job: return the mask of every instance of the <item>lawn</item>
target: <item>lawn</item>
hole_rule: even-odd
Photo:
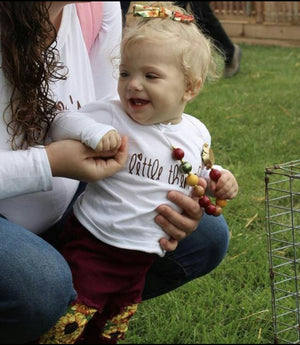
[[[194,102],[188,105],[186,112],[194,115],[206,124],[212,136],[212,145],[217,163],[229,169],[235,174],[239,184],[239,193],[236,199],[229,202],[224,211],[231,233],[231,240],[229,250],[223,262],[209,275],[193,281],[165,295],[142,303],[130,324],[126,339],[120,343],[145,344],[273,344],[272,312],[267,241],[265,226],[265,167],[300,159],[300,94],[300,49],[268,46],[241,45],[243,53],[240,72],[234,77],[207,84]]]

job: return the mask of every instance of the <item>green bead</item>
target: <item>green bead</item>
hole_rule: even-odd
[[[182,171],[182,172],[187,174],[191,172],[190,171],[192,170],[192,165],[188,162],[183,162],[180,167]]]

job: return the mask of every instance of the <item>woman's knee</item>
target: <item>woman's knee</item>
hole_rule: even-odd
[[[23,343],[34,340],[54,325],[59,318],[64,312],[67,306],[76,296],[73,286],[71,273],[67,263],[63,258],[55,249],[42,239],[25,229],[0,219],[0,244],[1,242],[0,258],[1,265],[0,276],[0,343]]]
[[[157,258],[147,274],[143,296],[143,300],[157,296],[170,291],[192,280],[207,274],[219,265],[224,258],[228,249],[229,243],[229,232],[227,224],[223,216],[215,217],[204,214],[196,231],[179,242],[178,246],[175,251],[169,252],[162,258]]]

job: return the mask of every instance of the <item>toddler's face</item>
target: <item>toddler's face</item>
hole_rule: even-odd
[[[185,96],[187,92],[183,73],[177,60],[175,54],[176,51],[170,42],[166,40],[160,41],[139,40],[126,46],[126,52],[122,54],[120,68],[120,72],[118,86],[119,95],[124,109],[132,119],[141,124],[170,123],[176,123],[180,122],[182,113],[186,104]]]

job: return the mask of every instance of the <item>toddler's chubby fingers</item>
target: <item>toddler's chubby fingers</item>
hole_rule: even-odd
[[[217,198],[224,199],[232,199],[236,197],[238,193],[238,184],[233,182],[234,181],[227,181],[227,182],[220,187],[221,188],[216,188],[214,194]]]
[[[121,138],[120,134],[116,131],[115,130],[111,130],[103,136],[97,145],[96,150],[96,152],[100,153],[115,152],[118,150],[121,145]]]

